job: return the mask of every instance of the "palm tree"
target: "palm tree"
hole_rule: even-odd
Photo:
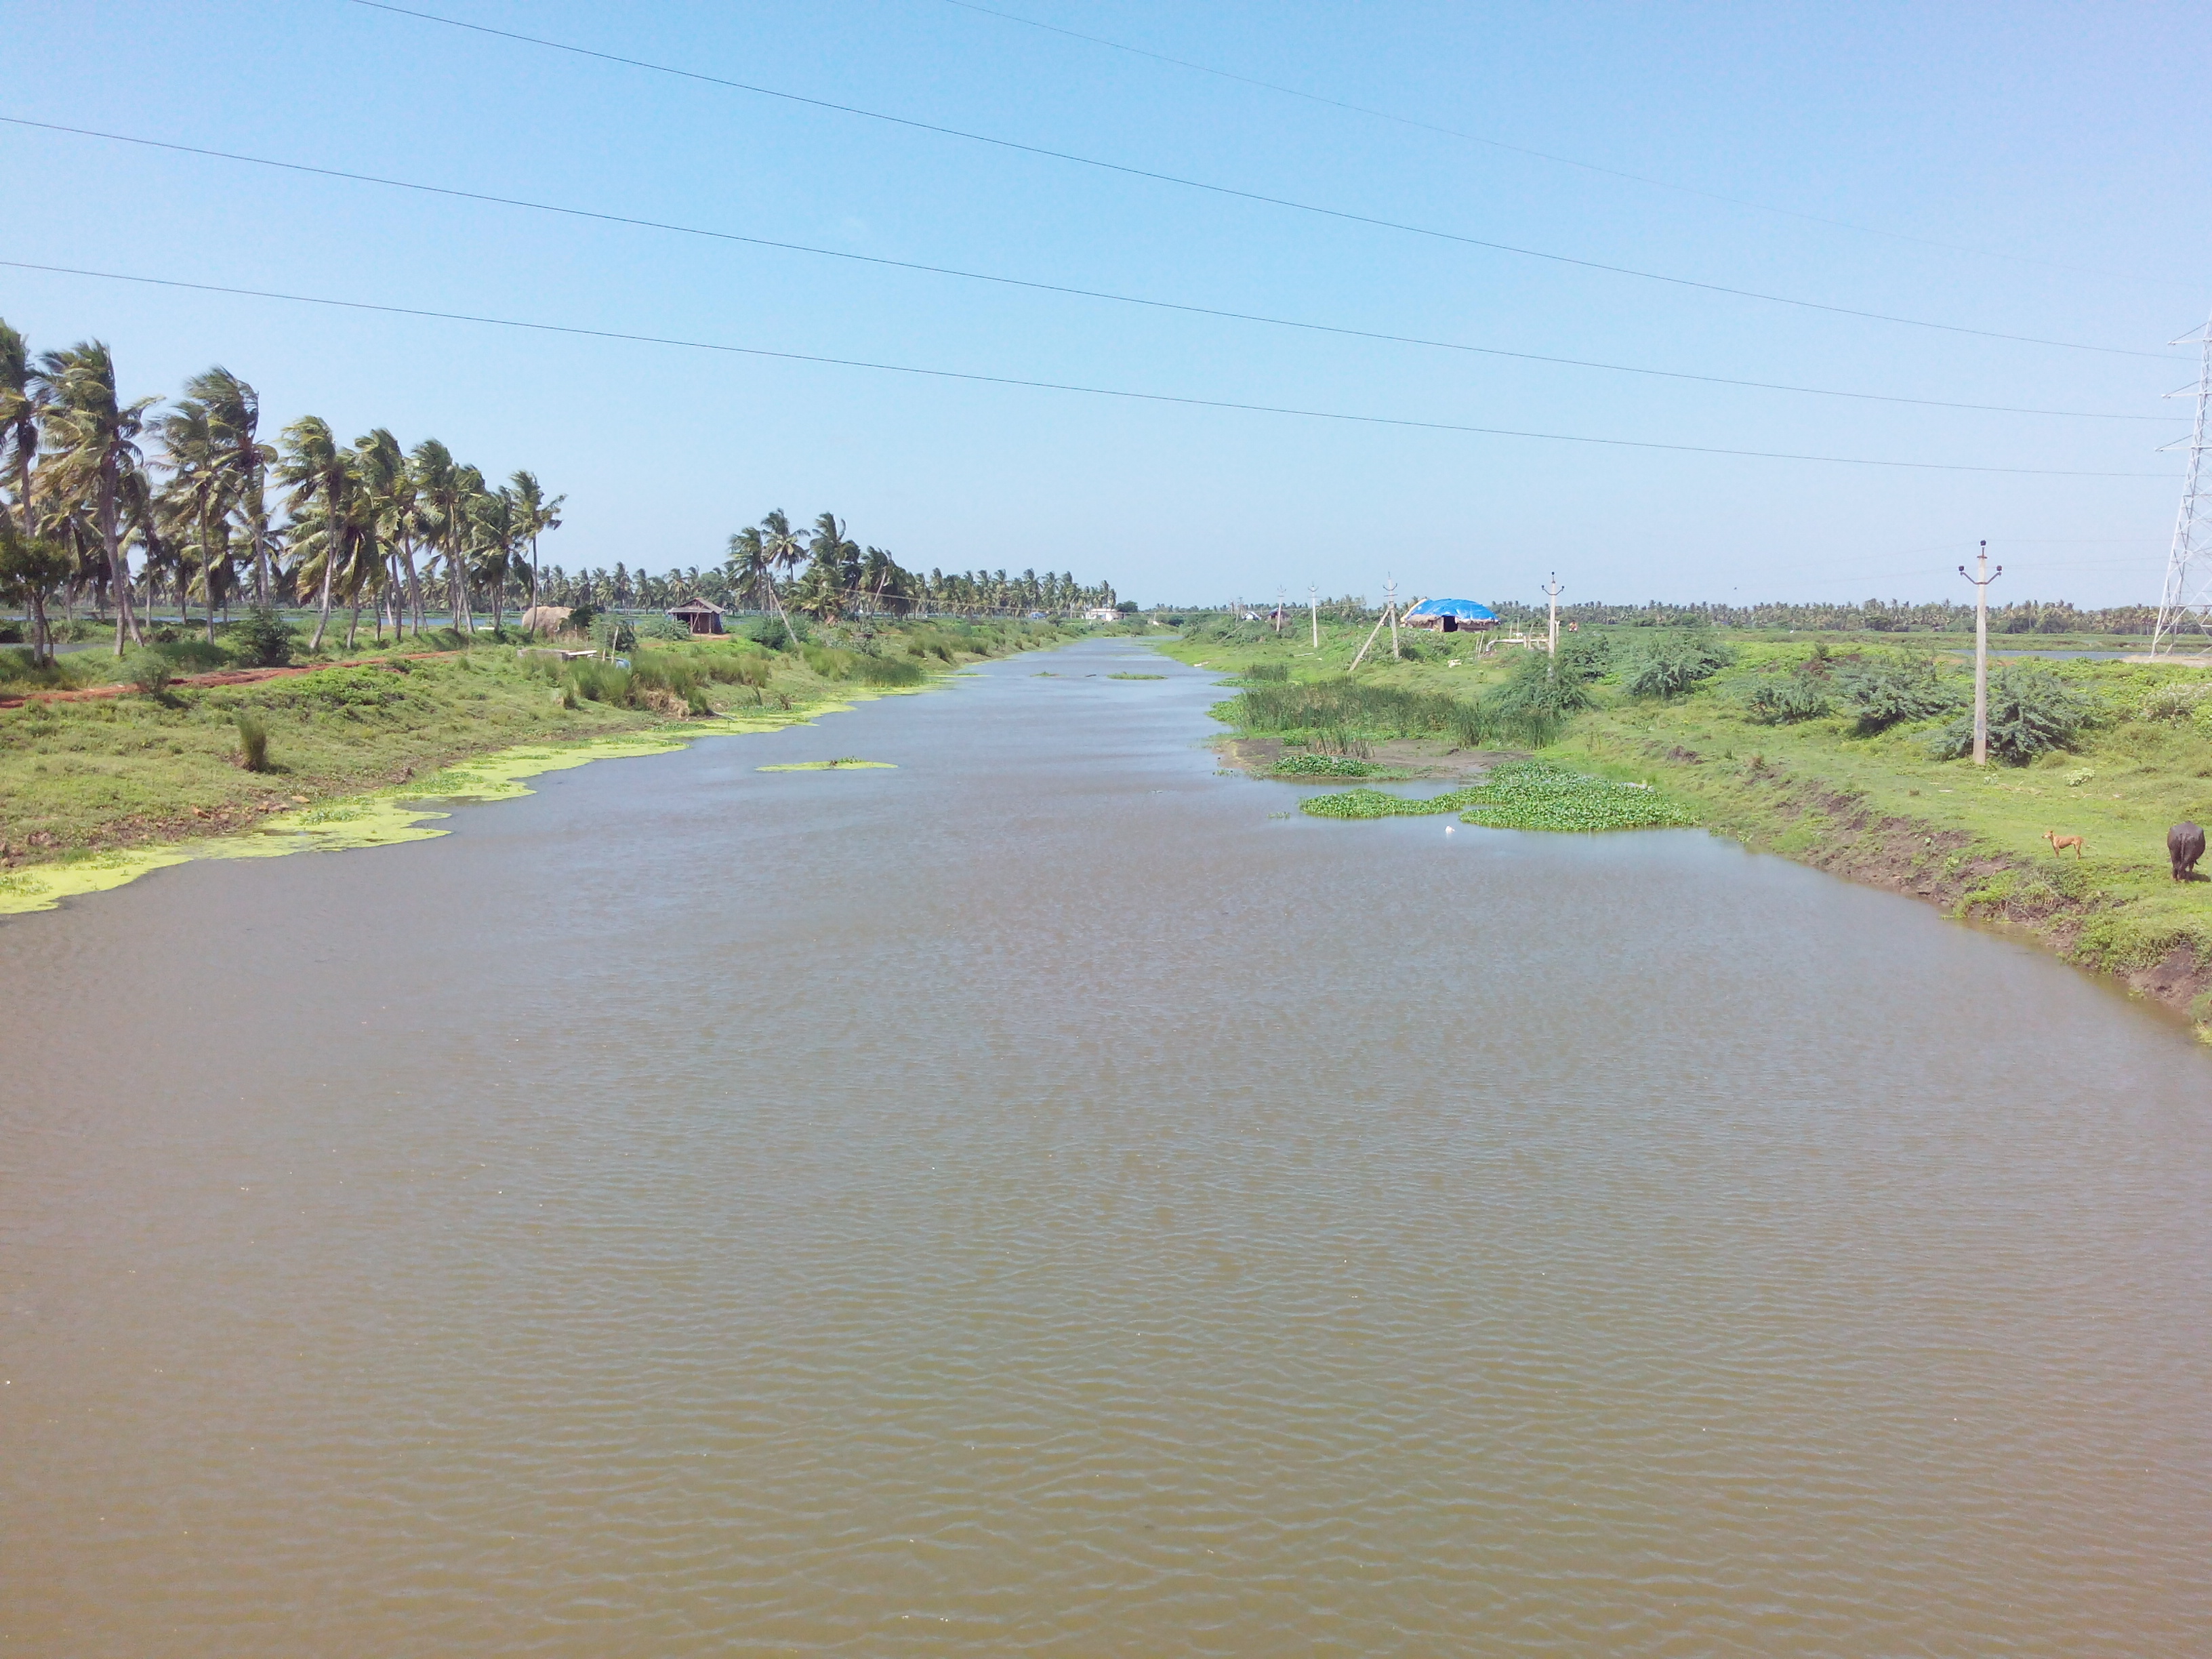
[[[560,511],[565,501],[565,495],[545,499],[539,481],[528,471],[519,470],[512,474],[508,484],[515,501],[517,534],[528,540],[531,564],[531,606],[535,609],[540,602],[540,575],[538,539],[540,533],[561,527]]]
[[[457,465],[453,474],[450,513],[447,531],[449,574],[457,580],[460,615],[465,617],[466,631],[472,635],[476,631],[471,598],[471,578],[474,573],[470,562],[477,535],[476,519],[477,507],[485,495],[484,479],[480,469],[471,465]]]
[[[416,614],[416,632],[421,632],[420,599],[413,561],[414,539],[418,531],[415,480],[405,455],[390,430],[380,427],[356,440],[353,451],[355,469],[361,482],[368,526],[368,540],[391,568],[377,585],[381,588],[388,585],[393,593],[392,608],[396,632],[404,634],[404,605],[411,605]],[[377,611],[377,635],[381,641],[382,609]]]
[[[265,486],[267,468],[276,460],[275,449],[258,439],[258,396],[254,387],[219,365],[189,379],[185,386],[185,398],[205,409],[210,444],[229,479],[230,509],[248,540],[254,568],[256,604],[266,606],[270,601],[270,542]]]
[[[31,494],[33,465],[39,447],[40,422],[46,412],[46,392],[34,373],[27,343],[21,333],[0,319],[0,460],[13,459],[15,472],[15,505],[19,532],[27,540],[36,537]]]
[[[502,595],[511,571],[519,534],[515,498],[508,489],[502,487],[495,491],[477,493],[471,507],[472,571],[488,587],[492,598],[495,637],[503,627]]]
[[[739,592],[751,596],[764,611],[776,607],[773,589],[773,564],[759,527],[748,526],[729,536],[726,564],[732,580]]]
[[[216,616],[230,555],[228,517],[238,483],[227,438],[216,428],[209,405],[188,395],[158,422],[164,458],[172,477],[154,504],[157,516],[184,532],[177,540],[192,550],[209,603],[207,626],[210,644],[215,641]],[[149,565],[156,550],[150,536],[147,541]],[[179,559],[180,593],[184,586]]]
[[[782,509],[775,509],[765,515],[760,526],[772,566],[787,578],[805,558],[805,548],[800,537],[793,530]]]
[[[279,479],[292,490],[285,505],[295,521],[302,520],[312,507],[318,510],[319,543],[312,546],[295,539],[295,570],[319,567],[319,617],[309,649],[319,649],[326,630],[335,582],[349,528],[349,517],[356,481],[352,456],[337,445],[328,423],[312,415],[296,421],[284,429]]]
[[[127,404],[118,400],[112,352],[104,342],[88,341],[40,356],[35,378],[51,400],[52,410],[46,421],[46,434],[59,441],[54,465],[58,486],[85,499],[90,506],[117,611],[115,654],[119,658],[127,642],[143,643],[123,553],[121,514],[124,476],[143,465],[137,445],[147,410],[158,400],[149,397]]]
[[[467,491],[462,472],[445,445],[434,439],[426,439],[416,445],[410,455],[418,497],[433,550],[444,557],[453,626],[459,627],[466,612],[466,570],[459,549],[466,532]]]

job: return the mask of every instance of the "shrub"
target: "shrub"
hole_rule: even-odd
[[[1492,734],[1493,721],[1487,709],[1480,702],[1463,702],[1454,711],[1449,722],[1449,732],[1455,744],[1462,748],[1480,749],[1486,746]]]
[[[902,654],[897,656],[862,655],[855,659],[854,674],[863,684],[878,686],[909,686],[921,684],[925,678],[923,668],[912,657]]]
[[[1629,665],[1623,685],[1631,696],[1669,698],[1682,695],[1734,660],[1729,647],[1705,638],[1692,636],[1654,642]]]
[[[1576,635],[1564,638],[1559,650],[1556,665],[1558,673],[1590,684],[1603,677],[1612,665],[1611,647],[1603,636]]]
[[[2148,694],[2136,710],[2137,719],[2176,722],[2191,720],[2212,692],[2212,684],[2183,682],[2160,686]]]
[[[2024,665],[2006,665],[1992,675],[1988,700],[1989,749],[1991,755],[2008,763],[2024,764],[2051,750],[2069,748],[2096,709],[2096,700],[2069,685],[2046,669]],[[1957,759],[1972,752],[1972,721],[1970,711],[1929,735],[1929,750],[1939,758]]]
[[[770,650],[781,652],[790,650],[801,636],[780,617],[766,616],[749,620],[737,630],[741,637],[748,638]]]
[[[768,684],[773,665],[764,657],[750,651],[725,650],[714,653],[697,665],[702,673],[711,681],[721,684],[736,684],[757,689]]]
[[[569,663],[564,680],[565,690],[575,697],[617,707],[627,704],[631,672],[603,661],[581,659]]]
[[[271,769],[268,754],[268,735],[263,722],[252,713],[242,711],[235,715],[234,721],[240,744],[238,763],[250,772],[264,773]]]
[[[1964,690],[1955,681],[1946,681],[1933,659],[1904,655],[1841,668],[1833,678],[1835,691],[1856,714],[1858,729],[1863,735],[1879,732],[1898,724],[1929,719],[1957,709]]]
[[[271,607],[256,606],[249,613],[247,618],[230,629],[231,641],[243,663],[252,666],[277,667],[291,662],[296,642],[292,630]]]
[[[1746,716],[1755,722],[1770,725],[1792,723],[1828,714],[1831,706],[1826,688],[1816,677],[1801,670],[1788,674],[1761,678],[1747,689],[1741,697]]]
[[[173,677],[173,669],[169,661],[158,652],[151,649],[141,649],[130,653],[122,665],[122,680],[145,695],[158,696],[166,690]]]
[[[1218,716],[1246,730],[1262,732],[1333,729],[1364,732],[1387,737],[1418,737],[1446,732],[1458,704],[1451,696],[1345,678],[1320,681],[1266,680],[1247,685],[1240,696],[1212,711]]]
[[[799,647],[799,654],[808,668],[823,678],[836,681],[850,678],[854,660],[852,653],[835,647],[805,642]]]
[[[635,628],[628,619],[609,613],[602,612],[594,617],[591,625],[591,638],[597,647],[605,653],[631,650],[637,641]]]
[[[1532,653],[1516,665],[1510,677],[1485,707],[1493,728],[1531,746],[1541,746],[1555,740],[1569,716],[1595,705],[1589,683],[1575,673],[1551,673],[1553,665],[1547,654]]]
[[[633,625],[636,638],[666,642],[685,641],[693,637],[690,629],[667,616],[656,614],[638,619]]]
[[[1254,664],[1241,671],[1237,678],[1244,683],[1285,682],[1289,678],[1289,671],[1286,664]]]

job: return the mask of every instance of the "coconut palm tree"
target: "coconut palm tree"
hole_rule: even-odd
[[[13,461],[17,528],[25,539],[35,538],[36,530],[32,507],[32,474],[40,441],[40,422],[46,412],[46,394],[34,371],[26,340],[21,333],[0,319],[0,463]]]
[[[58,487],[87,501],[104,556],[117,614],[115,653],[119,658],[128,642],[143,643],[122,548],[124,476],[143,467],[138,444],[148,410],[158,400],[150,397],[125,404],[118,398],[112,352],[104,342],[88,341],[40,356],[35,378],[51,401],[44,435],[57,441],[53,469]]]
[[[766,514],[761,523],[761,531],[772,567],[787,579],[805,558],[806,551],[802,538],[793,531],[782,510],[775,509]]]
[[[565,501],[565,495],[545,499],[538,479],[529,471],[519,470],[511,475],[508,486],[514,498],[518,535],[529,544],[531,570],[531,607],[535,608],[540,604],[540,574],[538,539],[541,533],[561,527],[560,511]]]
[[[466,490],[461,471],[445,445],[434,439],[426,439],[416,446],[410,455],[420,509],[434,556],[442,557],[448,587],[451,623],[459,628],[466,612],[466,574],[464,560],[457,550],[466,534]]]
[[[267,470],[276,459],[274,447],[258,440],[258,397],[254,387],[218,364],[186,381],[185,398],[205,409],[210,443],[229,479],[230,510],[250,549],[255,579],[255,603],[264,606],[270,604],[271,583],[270,537],[265,487]]]
[[[313,568],[319,590],[318,620],[309,649],[319,649],[325,633],[339,565],[343,556],[356,480],[353,457],[336,443],[328,423],[312,415],[284,428],[278,477],[291,491],[285,505],[295,522],[306,520],[312,508],[317,516],[307,536],[293,538],[295,574]]]
[[[171,545],[179,550],[179,594],[185,592],[182,554],[187,549],[199,572],[208,601],[207,629],[210,643],[215,640],[216,611],[227,582],[231,550],[228,520],[238,484],[227,437],[216,428],[209,405],[188,395],[158,422],[162,452],[171,477],[152,504],[154,514],[145,520],[149,568],[155,560],[157,527],[165,520],[171,532]]]
[[[775,608],[777,603],[773,592],[773,564],[759,527],[748,526],[729,536],[726,567],[736,590],[752,598],[763,611]]]
[[[503,627],[503,595],[512,568],[519,535],[515,497],[507,487],[490,491],[478,491],[471,502],[471,571],[491,594],[495,637]]]
[[[405,607],[411,605],[416,615],[416,632],[421,631],[421,605],[413,559],[414,541],[419,531],[415,478],[404,453],[390,430],[380,427],[356,440],[353,450],[355,469],[361,483],[368,523],[367,539],[380,562],[377,589],[392,592],[395,631],[404,634]],[[383,613],[380,606],[376,614],[378,638],[381,640]]]

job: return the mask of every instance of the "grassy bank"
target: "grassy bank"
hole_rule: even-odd
[[[1507,647],[1482,655],[1470,636],[1415,635],[1410,660],[1364,665],[1354,683],[1344,672],[1366,630],[1325,629],[1318,653],[1304,631],[1279,639],[1249,623],[1164,644],[1171,655],[1247,677],[1238,695],[1216,712],[1244,738],[1227,750],[1249,765],[1253,738],[1267,738],[1275,757],[1251,769],[1316,781],[1317,755],[1370,765],[1485,745],[1520,749],[1565,773],[1646,785],[1685,818],[1756,847],[2008,928],[2212,1027],[2212,882],[2175,884],[2170,877],[2165,833],[2177,821],[2212,822],[2212,672],[2196,665],[2059,659],[2011,671],[2020,754],[1984,768],[1941,756],[1970,692],[1970,642],[1948,635],[1764,635],[1725,630],[1601,629],[1575,636],[1568,707],[1543,708],[1526,651]],[[2139,642],[2035,639],[2036,648],[2139,648]],[[2085,857],[2055,856],[2045,832],[2085,838]]]
[[[520,642],[436,632],[339,659],[331,654],[298,665],[311,671],[246,684],[194,684],[194,677],[245,671],[254,654],[244,636],[169,641],[118,662],[105,652],[67,655],[52,668],[33,668],[25,652],[0,648],[0,885],[55,865],[288,822],[356,795],[425,784],[443,769],[505,750],[590,746],[627,735],[683,737],[720,716],[779,725],[863,694],[917,688],[963,664],[1060,641],[1067,633],[1046,624],[951,623],[819,629],[802,641],[781,635],[650,642],[623,649],[623,660],[574,659]]]

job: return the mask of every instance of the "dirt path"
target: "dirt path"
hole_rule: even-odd
[[[200,675],[179,677],[168,683],[174,688],[196,688],[240,685],[346,667],[389,666],[397,660],[422,660],[460,654],[453,652],[410,653],[402,657],[382,656],[305,665],[222,671]],[[0,697],[0,709],[21,708],[30,702],[86,702],[125,695],[138,689],[126,682],[63,691],[35,692],[11,697]]]

